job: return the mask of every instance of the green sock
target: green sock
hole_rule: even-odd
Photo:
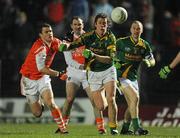
[[[128,131],[130,126],[131,122],[124,122],[122,128],[123,131]]]
[[[140,123],[139,118],[133,118],[132,121],[133,127],[135,132],[140,126]]]

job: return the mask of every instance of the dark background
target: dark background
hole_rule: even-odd
[[[142,104],[151,104],[176,105],[180,100],[180,69],[179,65],[173,70],[168,79],[164,80],[159,78],[158,73],[161,67],[170,63],[180,49],[180,14],[179,7],[180,3],[179,0],[100,0],[65,0],[0,0],[0,79],[0,98],[9,97],[22,97],[20,94],[20,89],[19,85],[20,77],[19,71],[26,55],[34,40],[38,37],[37,30],[38,24],[45,21],[51,24],[53,28],[56,37],[61,38],[65,32],[69,31],[69,21],[73,15],[80,15],[84,20],[85,26],[85,30],[89,30],[93,26],[90,19],[93,18],[97,7],[106,5],[115,7],[122,6],[126,8],[129,16],[127,21],[121,25],[111,24],[111,29],[117,37],[129,35],[129,26],[133,19],[143,21],[144,31],[142,38],[146,39],[152,46],[153,52],[156,59],[156,66],[152,68],[147,68],[143,63],[140,68],[140,77],[139,82],[140,86],[141,100]],[[56,97],[65,97],[65,82],[61,81],[56,78],[52,78],[52,86]],[[62,70],[66,68],[63,55],[58,53],[53,63],[52,67],[53,69]],[[77,96],[80,97],[85,97],[86,95],[84,91],[80,90]],[[124,99],[118,95],[118,102],[124,102]]]

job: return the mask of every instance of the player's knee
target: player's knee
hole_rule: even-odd
[[[102,104],[103,105],[97,105],[97,109],[100,111],[104,111],[106,107]]]
[[[56,104],[52,102],[51,103],[47,103],[47,105],[50,110],[56,108],[57,108]]]
[[[134,99],[130,100],[134,103],[132,104],[136,104],[139,100],[140,96],[139,98],[139,94],[134,95],[132,98]]]
[[[67,99],[68,104],[72,104],[74,100],[74,98],[69,96],[69,97],[66,98],[66,101]]]
[[[113,96],[114,97],[109,97],[107,98],[108,106],[110,104],[114,104],[115,102],[115,97]]]
[[[38,112],[34,112],[33,114],[36,118],[40,118],[42,115],[42,111],[36,111]]]
[[[96,104],[95,108],[96,108],[100,111],[104,111],[107,106],[105,103],[98,103],[100,104]]]

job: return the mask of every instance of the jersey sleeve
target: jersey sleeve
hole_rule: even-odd
[[[146,46],[145,54],[144,55],[144,59],[150,59],[154,58],[153,53],[152,55],[152,50],[150,44],[148,42],[144,41],[144,42]]]
[[[114,58],[115,57],[116,49],[116,36],[115,38],[114,34],[111,33],[110,36],[110,43],[107,48],[108,51],[111,58]]]
[[[72,42],[68,48],[68,50],[71,50],[79,47],[83,45],[85,45],[84,42],[84,38],[82,36],[76,40]]]
[[[57,38],[54,38],[54,39],[52,43],[52,47],[54,51],[58,52],[59,51],[59,47],[62,42],[62,41]]]
[[[46,48],[44,47],[42,48],[38,51],[35,53],[35,58],[38,71],[39,71],[45,67],[46,53]]]
[[[64,54],[65,60],[67,65],[77,69],[80,69],[78,68],[82,65],[80,64],[74,60],[73,60],[71,51],[65,51]]]

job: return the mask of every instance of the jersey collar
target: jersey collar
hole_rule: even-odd
[[[140,38],[138,38],[138,42],[136,43],[133,38],[134,37],[130,36],[130,39],[132,43],[136,46],[140,46],[145,47],[144,44],[143,40]]]

